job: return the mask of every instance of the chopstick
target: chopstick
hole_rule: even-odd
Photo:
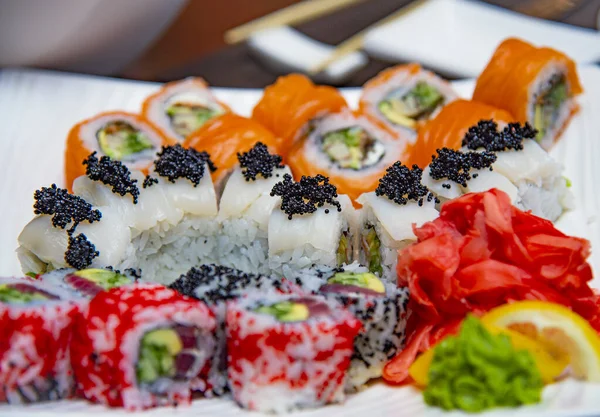
[[[308,71],[308,75],[314,75],[322,71],[332,63],[345,56],[362,48],[365,35],[371,30],[391,22],[415,10],[429,0],[417,0],[402,8],[362,30],[336,46],[336,47],[326,59],[316,65]]]
[[[225,42],[228,44],[235,44],[244,41],[255,33],[264,29],[281,26],[299,24],[333,12],[351,5],[366,0],[304,0],[297,4],[292,5],[234,28],[227,31],[224,35]]]

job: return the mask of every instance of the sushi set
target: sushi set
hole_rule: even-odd
[[[242,415],[248,411],[282,414],[290,412],[356,415],[379,410],[384,415],[410,404],[405,415],[437,415],[446,411],[528,413],[552,411],[562,392],[578,392],[582,412],[600,411],[595,389],[600,387],[600,294],[592,287],[591,241],[565,233],[560,225],[580,204],[579,190],[553,151],[569,139],[562,134],[585,112],[579,68],[561,52],[510,38],[501,43],[477,80],[472,99],[462,98],[451,83],[413,63],[387,69],[364,85],[354,110],[337,88],[316,85],[300,74],[285,75],[261,92],[249,118],[238,114],[199,77],[168,83],[146,98],[138,112],[107,111],[74,124],[65,139],[63,181],[34,189],[31,219],[18,235],[16,253],[24,277],[0,278],[0,415],[87,413],[109,415],[173,413],[180,415]]]

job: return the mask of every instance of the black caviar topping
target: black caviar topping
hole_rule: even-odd
[[[341,204],[336,200],[337,194],[337,190],[335,186],[329,183],[329,178],[323,176],[319,174],[314,177],[307,176],[303,176],[299,182],[294,182],[290,174],[284,174],[284,180],[275,184],[270,194],[272,196],[280,196],[282,200],[281,210],[288,214],[288,219],[292,220],[293,214],[301,215],[315,212],[317,208],[328,204],[337,207],[337,211],[341,211]]]
[[[205,164],[208,164],[210,171],[213,172],[217,169],[210,159],[210,155],[206,152],[199,152],[192,148],[183,148],[180,144],[173,146],[163,146],[161,152],[157,154],[158,158],[154,163],[156,173],[174,183],[178,178],[185,178],[192,182],[196,187],[205,174]]]
[[[514,149],[515,150],[523,150],[523,139],[535,139],[537,132],[527,121],[523,127],[518,123],[509,123],[502,131],[498,131],[498,124],[492,120],[482,120],[475,126],[470,127],[463,140],[461,145],[473,150],[483,148],[489,152],[496,152]]]
[[[136,281],[140,279],[141,279],[142,274],[142,270],[138,268],[128,268],[123,271]]]
[[[136,184],[137,180],[131,178],[131,173],[127,167],[120,161],[114,160],[107,156],[102,156],[99,160],[96,156],[96,152],[93,152],[83,163],[86,167],[86,174],[92,181],[99,181],[109,186],[112,186],[112,192],[124,196],[127,194],[131,194],[134,203],[137,203],[138,197],[140,192]]]
[[[68,233],[72,233],[78,224],[86,220],[90,223],[101,220],[101,213],[98,209],[93,209],[92,205],[80,197],[68,193],[67,189],[58,188],[55,183],[50,187],[43,187],[39,190],[35,191],[34,196],[35,201],[34,206],[34,213],[37,215],[41,214],[52,215],[52,223],[54,227],[58,227],[65,229],[68,224],[74,223]]]
[[[491,170],[491,165],[498,159],[494,153],[486,152],[462,152],[447,148],[437,149],[438,157],[433,157],[430,166],[430,176],[437,181],[446,178],[465,187],[467,186],[467,181],[471,179],[470,169],[483,169],[488,168]],[[444,188],[450,188],[450,184],[443,184]]]
[[[184,295],[199,299],[211,304],[243,296],[250,289],[255,289],[267,292],[275,290],[282,291],[288,290],[280,280],[270,276],[247,273],[236,269],[214,264],[206,264],[198,267],[191,268],[187,273],[180,276],[176,281],[169,285],[170,288]]]
[[[282,157],[278,155],[274,155],[270,154],[266,145],[258,141],[247,153],[236,153],[242,170],[242,173],[247,181],[255,181],[258,174],[267,179],[273,175],[273,170],[278,168],[280,169],[284,167],[282,163]]]
[[[396,162],[386,169],[386,174],[379,180],[379,184],[375,191],[377,196],[385,196],[396,203],[402,205],[406,205],[409,200],[413,200],[422,205],[425,197],[429,202],[435,197],[429,192],[428,188],[421,183],[422,173],[423,171],[416,165],[411,169],[399,162]]]
[[[154,178],[149,175],[147,175],[144,180],[143,183],[143,187],[144,189],[152,186],[153,185],[158,183],[158,179]]]
[[[99,254],[94,245],[87,238],[84,234],[80,234],[75,237],[69,236],[68,248],[65,254],[65,260],[67,264],[77,269],[84,269],[91,265],[92,262]]]

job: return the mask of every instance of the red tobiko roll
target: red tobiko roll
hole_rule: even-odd
[[[408,286],[411,294],[409,308],[412,312],[407,323],[407,347],[386,365],[383,376],[388,382],[401,383],[408,377],[408,369],[418,354],[426,350],[449,334],[455,334],[467,313],[481,314],[499,305],[522,300],[544,300],[565,305],[588,320],[595,329],[600,331],[600,298],[588,285],[593,276],[591,268],[586,260],[590,253],[590,243],[584,239],[568,236],[556,229],[551,222],[522,211],[511,205],[509,196],[500,190],[495,189],[482,193],[472,193],[443,204],[439,218],[414,230],[419,241],[400,252],[397,269],[399,286]]]

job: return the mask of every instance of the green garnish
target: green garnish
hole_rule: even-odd
[[[383,270],[381,265],[380,240],[374,228],[370,227],[365,239],[366,249],[366,254],[370,273],[382,274]]]
[[[159,329],[146,333],[143,337],[140,343],[140,351],[136,368],[136,374],[138,383],[151,383],[162,377],[174,377],[176,373],[175,360],[176,355],[182,350],[182,343],[177,333],[171,329]]]
[[[37,279],[37,274],[33,272],[29,272],[25,274],[25,275],[35,279]]]
[[[143,132],[139,131],[127,122],[120,121],[116,121],[107,124],[97,132],[97,138],[100,146],[103,152],[112,159],[121,160],[137,153],[153,148],[152,144]]]
[[[122,274],[117,273],[113,271],[104,269],[86,269],[75,272],[75,275],[86,279],[95,283],[101,287],[106,290],[113,288],[118,287],[129,284],[133,281],[126,276]]]
[[[381,280],[371,273],[340,272],[335,274],[334,276],[328,279],[328,284],[335,284],[350,285],[371,290],[380,293],[385,293],[385,288]]]
[[[530,352],[523,350],[514,350],[509,337],[503,334],[493,335],[488,332],[477,318],[469,316],[464,320],[459,335],[448,337],[435,347],[434,356],[429,369],[429,383],[424,393],[424,399],[427,404],[440,407],[446,410],[460,409],[469,412],[478,412],[497,407],[514,407],[525,404],[533,404],[540,401],[543,384],[539,370]]]
[[[15,288],[9,286],[3,283],[0,287],[0,302],[12,304],[26,304],[34,301],[41,300],[45,300],[49,298],[42,294],[38,292],[22,292]]]
[[[572,186],[572,182],[569,178],[565,177],[562,177],[565,179],[566,185],[567,188],[571,188]]]
[[[274,317],[279,321],[284,322],[294,322],[307,320],[309,316],[309,311],[306,305],[300,303],[296,303],[288,301],[285,301],[274,304],[260,307],[255,310],[257,313],[268,314]]]

